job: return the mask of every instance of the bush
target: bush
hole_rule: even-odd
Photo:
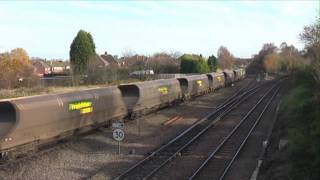
[[[125,68],[113,67],[98,67],[100,68],[95,68],[90,71],[88,71],[87,76],[84,81],[84,84],[105,84],[116,83],[123,80],[128,79],[129,79],[129,69]]]
[[[320,179],[320,172],[318,171],[320,164],[320,111],[319,90],[315,81],[309,67],[307,68],[301,69],[294,75],[294,84],[297,86],[283,99],[281,106],[281,111],[286,113],[289,117],[291,119],[289,127],[289,152],[291,168],[290,171],[290,175],[292,179]]]
[[[192,55],[186,54],[182,56],[178,59],[181,61],[180,68],[180,72],[183,73],[206,73],[210,72],[210,69],[205,59],[200,56],[196,55]]]

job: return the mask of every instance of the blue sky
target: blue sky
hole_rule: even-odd
[[[252,1],[174,1],[78,1],[12,1],[0,1],[0,52],[7,51],[13,48],[20,47],[26,49],[30,56],[35,57],[68,59],[70,44],[80,28],[92,33],[96,46],[96,50],[99,54],[106,52],[120,55],[126,51],[133,51],[140,54],[150,55],[156,52],[167,51],[179,51],[183,53],[194,53],[206,56],[217,53],[219,46],[224,45],[237,57],[249,57],[260,50],[263,43],[273,42],[277,45],[284,41],[301,49],[303,45],[299,40],[298,35],[302,30],[304,25],[312,23],[319,11],[319,1]]]

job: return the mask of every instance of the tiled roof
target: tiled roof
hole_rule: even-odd
[[[102,56],[101,54],[101,58],[108,62],[109,64],[114,65],[118,65],[118,63],[114,58],[112,55],[107,54],[103,54]]]

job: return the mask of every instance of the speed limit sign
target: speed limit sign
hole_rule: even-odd
[[[122,141],[124,138],[124,131],[121,129],[115,129],[113,132],[113,138],[117,141]]]

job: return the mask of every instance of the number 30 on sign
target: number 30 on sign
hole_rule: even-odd
[[[115,129],[113,132],[113,138],[117,141],[122,141],[124,138],[124,131],[121,129]]]

